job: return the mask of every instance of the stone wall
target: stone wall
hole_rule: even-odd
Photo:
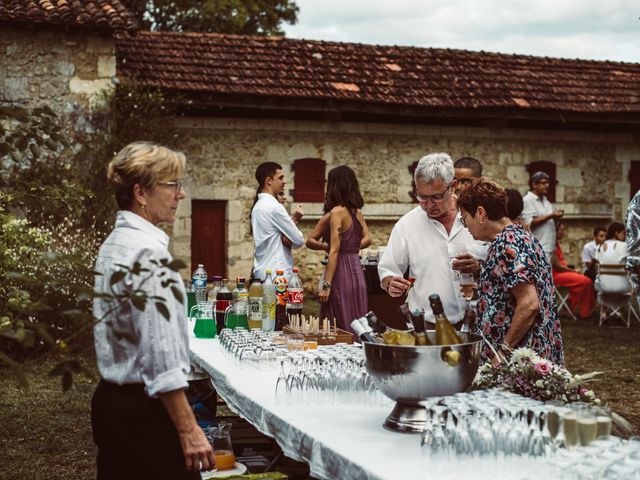
[[[594,225],[621,218],[629,198],[628,170],[630,161],[640,159],[640,143],[636,136],[624,134],[601,134],[589,132],[560,132],[536,130],[493,129],[362,123],[344,123],[208,118],[175,119],[175,126],[183,137],[189,165],[186,181],[189,196],[194,199],[228,200],[228,261],[230,278],[248,274],[253,250],[248,218],[255,190],[254,169],[260,162],[271,160],[281,163],[287,175],[288,188],[294,188],[290,165],[299,158],[318,158],[327,161],[327,168],[346,163],[356,171],[366,204],[364,211],[373,237],[372,249],[384,246],[395,220],[414,206],[410,203],[411,176],[407,167],[427,153],[442,151],[449,153],[454,159],[466,155],[476,156],[483,162],[486,174],[504,185],[516,188],[523,194],[528,190],[526,164],[542,160],[556,163],[558,181],[556,206],[565,209],[570,236],[562,243],[569,261],[578,265],[582,246],[590,237]],[[190,208],[188,200],[180,207],[175,231],[175,254],[187,260],[190,256]],[[295,257],[308,289],[316,285],[322,255],[304,248],[295,251]],[[306,216],[301,223],[302,232],[308,233],[321,213],[321,204],[304,204]]]
[[[4,26],[0,31],[0,102],[12,102],[30,107],[47,104],[58,114],[72,121],[69,127],[73,126],[76,132],[85,133],[93,133],[93,128],[90,121],[89,112],[99,99],[103,98],[101,92],[108,91],[112,88],[116,72],[115,65],[115,43],[110,33],[101,34],[89,29],[66,31],[62,28],[41,26],[33,27],[26,26],[12,27]]]

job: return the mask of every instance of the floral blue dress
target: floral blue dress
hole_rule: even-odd
[[[555,302],[551,267],[539,242],[532,234],[518,225],[512,224],[503,229],[489,247],[487,259],[481,269],[478,306],[479,320],[476,325],[476,329],[482,332],[495,347],[501,344],[511,324],[515,309],[516,302],[511,290],[520,283],[532,283],[536,286],[539,302],[539,311],[531,328],[518,345],[512,345],[512,348],[529,347],[542,357],[560,365],[564,362],[563,346],[560,323]],[[487,345],[483,345],[482,360],[486,361],[492,357],[491,351]]]

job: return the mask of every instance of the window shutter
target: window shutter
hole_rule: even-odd
[[[299,159],[293,162],[292,168],[294,172],[294,182],[293,199],[297,202],[324,202],[325,192],[325,177],[326,161],[319,159],[307,158],[305,159]]]

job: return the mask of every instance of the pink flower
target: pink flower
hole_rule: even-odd
[[[544,362],[539,362],[534,365],[534,367],[536,372],[543,376],[545,376],[549,374],[551,370],[551,369],[548,363]]]
[[[582,386],[579,390],[580,395],[585,395],[587,393],[588,389],[583,387]]]

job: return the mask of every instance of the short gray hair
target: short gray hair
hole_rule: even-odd
[[[425,156],[419,160],[414,173],[414,181],[416,182],[420,181],[425,183],[429,183],[435,181],[440,180],[447,185],[452,184],[454,177],[454,167],[452,159],[447,153],[434,153]]]

